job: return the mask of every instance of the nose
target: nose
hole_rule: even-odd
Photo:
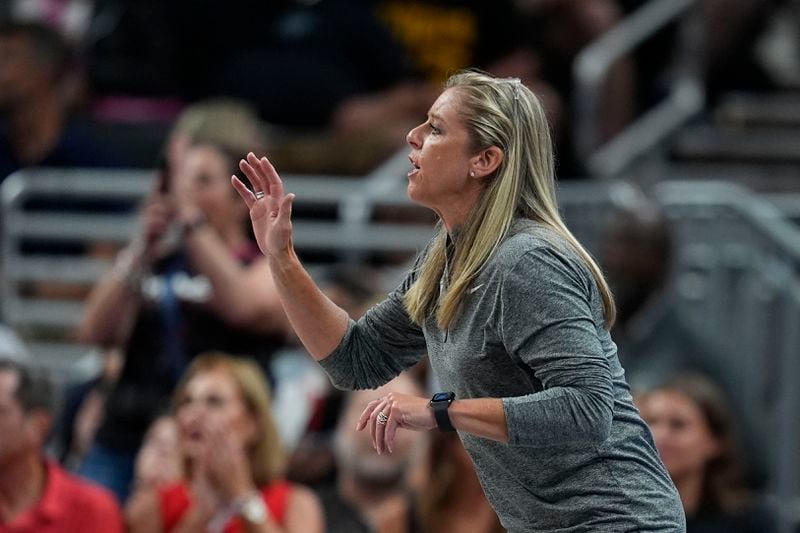
[[[419,149],[422,145],[420,132],[424,124],[422,124],[414,128],[409,131],[406,137],[406,140],[408,144],[417,149]]]

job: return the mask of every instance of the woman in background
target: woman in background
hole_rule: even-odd
[[[286,482],[282,479],[285,461],[278,434],[271,416],[269,388],[259,367],[253,362],[220,354],[210,353],[197,357],[178,386],[173,401],[174,415],[178,423],[181,450],[187,471],[186,481],[143,490],[126,510],[131,533],[214,531],[218,532],[303,533],[319,533],[323,531],[323,517],[317,497],[307,489]]]
[[[743,483],[743,468],[734,438],[733,418],[728,403],[719,388],[703,376],[687,374],[674,377],[662,385],[641,395],[637,401],[643,417],[652,429],[655,441],[663,461],[679,492],[686,515],[688,533],[767,533],[774,530],[772,518],[763,506],[757,503]]]

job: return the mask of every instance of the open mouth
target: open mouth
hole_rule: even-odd
[[[411,162],[412,168],[408,173],[408,177],[410,177],[418,172],[420,168],[418,163],[410,156],[408,157],[409,161]]]

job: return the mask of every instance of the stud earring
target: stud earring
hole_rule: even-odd
[[[470,171],[469,175],[474,178],[475,176],[475,175],[474,171]]]

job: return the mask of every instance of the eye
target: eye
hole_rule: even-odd
[[[211,394],[206,399],[206,404],[211,407],[221,407],[226,403],[225,398],[221,397],[222,396]]]
[[[433,123],[429,122],[428,125],[430,129],[432,134],[437,135],[441,134],[441,130],[438,126]]]

